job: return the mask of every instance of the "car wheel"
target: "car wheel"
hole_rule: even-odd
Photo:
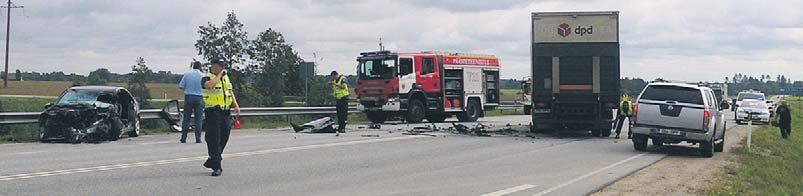
[[[46,128],[47,122],[47,120],[44,121],[44,122],[40,124],[39,128],[39,132],[38,136],[39,141],[44,143],[50,141],[48,140],[49,134],[48,136]]]
[[[706,141],[700,143],[700,148],[702,156],[707,157],[713,157],[714,152],[713,143],[712,141]]]
[[[647,140],[648,140],[647,136],[638,134],[634,134],[632,140],[633,144],[635,149],[639,151],[646,151],[647,147]]]
[[[458,115],[458,120],[462,122],[476,122],[479,117],[481,112],[480,107],[478,101],[474,100],[470,100],[467,106],[466,107],[466,111],[463,113]]]
[[[425,114],[425,109],[423,104],[420,100],[414,99],[409,101],[411,102],[410,103],[408,107],[408,113],[406,118],[407,122],[412,123],[420,123],[423,121]]]
[[[110,119],[111,121],[111,127],[108,133],[107,134],[108,140],[113,141],[117,141],[122,133],[122,121],[118,118],[120,117],[115,117]]]
[[[129,137],[138,137],[140,134],[140,119],[141,118],[137,117],[133,124],[133,130],[129,131],[128,134]]]
[[[384,123],[387,118],[387,113],[383,112],[368,112],[366,114],[369,120],[373,123]]]

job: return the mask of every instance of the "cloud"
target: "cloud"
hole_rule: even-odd
[[[25,1],[26,17],[12,15],[12,44],[11,61],[12,69],[46,72],[59,71],[85,74],[102,66],[114,72],[128,72],[136,57],[143,56],[154,70],[184,71],[187,62],[198,54],[193,45],[198,37],[196,28],[207,23],[220,24],[228,11],[235,11],[251,38],[269,28],[282,32],[303,58],[312,61],[314,52],[320,65],[319,70],[339,69],[346,73],[354,73],[355,58],[359,52],[378,49],[380,36],[387,48],[400,51],[448,51],[493,54],[501,58],[504,78],[519,78],[529,75],[530,13],[536,11],[620,11],[620,33],[623,76],[651,79],[657,77],[685,80],[719,80],[736,72],[758,75],[783,73],[792,78],[803,79],[800,53],[803,49],[803,3],[799,1],[676,1],[672,0],[638,1],[603,0],[577,1],[524,1],[520,0],[474,1],[441,0],[437,1],[346,0],[326,1],[319,0],[275,1],[252,0],[218,1],[205,0],[143,1],[55,0],[51,1]]]

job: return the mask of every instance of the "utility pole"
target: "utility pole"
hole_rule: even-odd
[[[7,25],[6,38],[5,59],[5,72],[3,78],[4,88],[8,88],[8,80],[9,68],[8,64],[9,60],[9,51],[10,29],[10,25],[11,9],[14,8],[24,8],[24,6],[17,6],[12,4],[11,0],[7,0],[7,6],[4,6],[0,7],[1,8],[7,8]]]

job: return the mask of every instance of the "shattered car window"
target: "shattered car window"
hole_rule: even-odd
[[[94,92],[75,90],[70,90],[65,93],[62,97],[57,104],[59,105],[76,104],[93,104],[101,107],[105,107],[111,104],[98,101],[98,97],[102,94],[98,92]]]

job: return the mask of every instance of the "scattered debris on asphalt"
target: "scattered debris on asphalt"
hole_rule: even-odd
[[[371,129],[381,129],[381,124],[377,123],[373,123],[369,125],[368,128]]]
[[[293,129],[296,133],[302,132],[319,133],[336,133],[336,131],[333,127],[334,122],[333,121],[330,117],[326,117],[311,121],[300,126],[296,125],[291,122],[289,122]]]
[[[381,137],[377,134],[363,134],[365,135],[361,135],[361,137]]]

